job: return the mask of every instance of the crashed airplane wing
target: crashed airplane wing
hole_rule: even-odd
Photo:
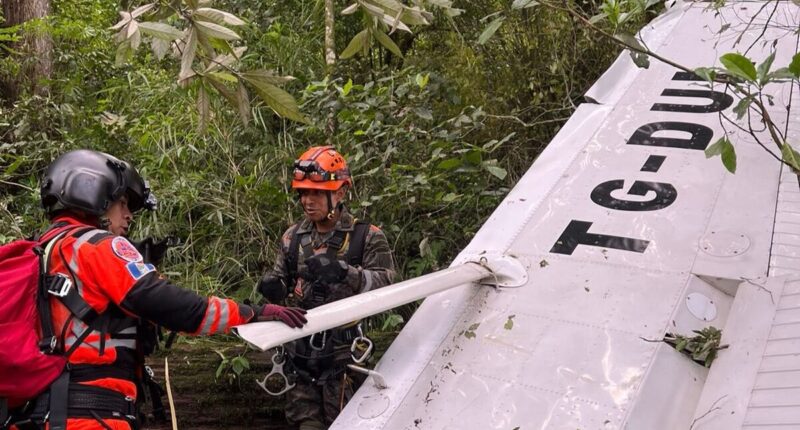
[[[718,158],[706,159],[703,150],[724,135],[719,112],[730,112],[739,100],[719,88],[709,89],[693,75],[654,60],[648,69],[637,69],[624,53],[586,96],[592,103],[583,103],[448,270],[310,311],[308,329],[293,332],[274,323],[246,325],[238,333],[262,349],[430,294],[375,368],[376,374],[364,384],[331,429],[731,429],[800,428],[800,189],[797,177],[747,135],[728,126],[739,159],[736,174],[728,173]],[[788,2],[728,4],[719,11],[722,21],[705,3],[677,4],[642,31],[642,39],[654,52],[691,68],[714,65],[723,53],[745,50],[758,36],[769,43],[756,43],[747,54],[759,63],[769,55],[772,40],[777,40],[775,65],[787,65],[796,52],[800,7]],[[711,325],[722,330],[724,348],[709,369],[661,341],[667,333],[687,335]],[[786,107],[798,93],[787,84],[774,87],[775,115],[787,120]],[[799,142],[797,116],[788,123],[789,142]],[[755,24],[765,22],[770,15],[773,23],[762,36]],[[722,22],[730,25],[718,35]]]

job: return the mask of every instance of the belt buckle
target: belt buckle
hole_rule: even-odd
[[[60,287],[56,290],[51,289],[49,285],[47,291],[51,295],[62,298],[68,295],[69,291],[73,286],[72,282],[70,278],[62,274],[56,274],[55,278],[63,280]]]

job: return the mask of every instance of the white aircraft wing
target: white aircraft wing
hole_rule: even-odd
[[[381,390],[367,383],[345,409],[332,429],[689,429],[765,428],[779,424],[800,429],[800,286],[791,276],[800,273],[800,194],[796,177],[788,171],[781,183],[781,165],[744,133],[732,136],[739,157],[736,175],[726,173],[718,158],[707,160],[702,151],[723,135],[717,110],[730,111],[737,101],[709,91],[673,68],[653,60],[649,69],[636,69],[625,53],[588,95],[598,104],[583,104],[453,264],[473,260],[483,252],[516,256],[529,270],[529,280],[523,287],[512,289],[466,286],[428,297],[376,368],[389,387]],[[649,48],[688,67],[712,66],[723,53],[746,49],[761,28],[747,31],[737,47],[732,46],[738,33],[764,3],[733,3],[721,11],[731,25],[728,34],[716,35],[720,23],[704,3],[674,8],[644,31]],[[668,332],[686,334],[710,325],[723,329],[723,343],[729,344],[709,370],[659,341]],[[766,40],[779,39],[775,64],[786,65],[796,51],[796,37],[771,29]],[[798,7],[783,1],[773,19],[797,30]],[[770,53],[760,44],[749,53],[760,62]],[[783,107],[791,96],[786,88],[775,96]]]
[[[800,188],[796,177],[745,133],[731,134],[739,161],[735,175],[727,172],[718,158],[706,159],[703,151],[724,134],[718,111],[730,112],[738,101],[719,88],[709,89],[689,74],[654,60],[648,69],[636,69],[625,52],[586,96],[594,102],[582,104],[445,274],[457,286],[428,297],[374,369],[381,375],[368,379],[344,410],[331,429],[733,429],[800,428]],[[747,24],[763,22],[774,8],[764,40],[777,40],[775,65],[787,65],[796,51],[800,8],[789,2],[741,2],[728,4],[718,12],[730,26],[719,35],[720,21],[706,3],[678,4],[641,32],[645,43],[656,52],[690,68],[713,65],[726,52],[744,51],[762,30]],[[721,329],[724,348],[709,370],[661,341],[667,332],[688,335],[710,325]],[[395,306],[410,296],[392,303],[373,295],[312,311],[313,331],[334,326],[350,311]],[[275,330],[275,325],[252,324],[238,333],[258,347],[267,348],[308,333]],[[785,106],[797,95],[789,86],[774,85],[775,117],[787,121]],[[759,63],[768,56],[771,43],[758,43],[747,53]],[[514,260],[525,274],[509,275],[504,260]],[[789,141],[798,139],[797,117],[789,118]],[[435,278],[428,277],[401,284],[422,289]],[[492,287],[491,271],[500,275],[502,287]],[[476,272],[474,263],[483,259],[486,271]],[[470,279],[453,277],[470,267]],[[376,387],[377,378],[388,387]]]

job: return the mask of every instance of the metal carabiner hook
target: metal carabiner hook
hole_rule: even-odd
[[[271,359],[273,365],[271,371],[266,375],[262,381],[256,379],[256,383],[265,391],[272,396],[279,396],[287,392],[295,386],[295,384],[290,382],[283,370],[284,365],[286,361],[283,353],[283,349],[281,348],[274,353]],[[273,392],[267,387],[267,382],[269,378],[276,374],[282,377],[284,385],[283,389],[277,392]]]
[[[353,341],[350,348],[352,360],[357,364],[361,364],[368,360],[372,353],[374,345],[370,339],[364,335],[360,322],[357,327],[358,335]],[[364,350],[359,357],[355,355],[357,350]]]
[[[323,351],[325,348],[327,340],[327,336],[328,330],[321,332],[322,334],[322,341],[321,346],[317,347],[315,344],[314,340],[316,335],[319,334],[320,332],[312,334],[309,339],[309,344],[312,349],[316,351]]]

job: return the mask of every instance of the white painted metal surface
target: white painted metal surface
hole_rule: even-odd
[[[489,285],[519,287],[527,282],[527,272],[515,258],[507,256],[498,256],[494,258],[482,258],[417,278],[327,304],[309,311],[307,315],[308,322],[302,329],[293,329],[279,322],[261,322],[234,327],[234,332],[255,347],[264,350],[319,332],[344,325],[352,322],[425,297],[447,289],[475,282],[481,282]]]
[[[708,89],[656,60],[647,70],[632,68],[624,54],[587,95],[596,102],[582,105],[455,260],[448,274],[460,273],[459,265],[485,257],[514,256],[528,277],[521,288],[491,288],[474,285],[485,273],[458,279],[459,285],[428,297],[376,366],[388,389],[364,384],[331,428],[335,430],[364,429],[756,429],[779,424],[800,430],[800,403],[785,399],[800,393],[800,289],[789,275],[800,275],[800,198],[796,178],[782,172],[779,164],[744,133],[732,134],[739,162],[735,176],[726,172],[717,157],[707,161],[702,150],[725,134],[711,98],[725,101],[724,95],[694,92]],[[678,4],[646,29],[642,39],[659,53],[689,67],[712,66],[723,53],[745,49],[760,33],[746,24],[764,3],[742,2],[728,4],[718,12],[730,30],[722,33],[707,3]],[[357,297],[311,314],[309,328],[297,332],[274,324],[245,326],[238,331],[252,343],[264,347],[365,316]],[[667,332],[688,335],[710,325],[723,329],[723,342],[730,344],[710,370],[659,342]],[[772,17],[786,28],[765,31],[766,40],[777,40],[775,65],[786,65],[797,50],[796,38],[785,36],[798,28],[800,8],[790,2],[779,2]],[[404,297],[367,296],[378,303],[373,310],[395,307]],[[776,110],[797,95],[775,85]],[[760,45],[747,53],[759,63],[770,53]],[[798,136],[797,118],[790,118],[790,136]],[[730,113],[734,99],[722,107]]]

